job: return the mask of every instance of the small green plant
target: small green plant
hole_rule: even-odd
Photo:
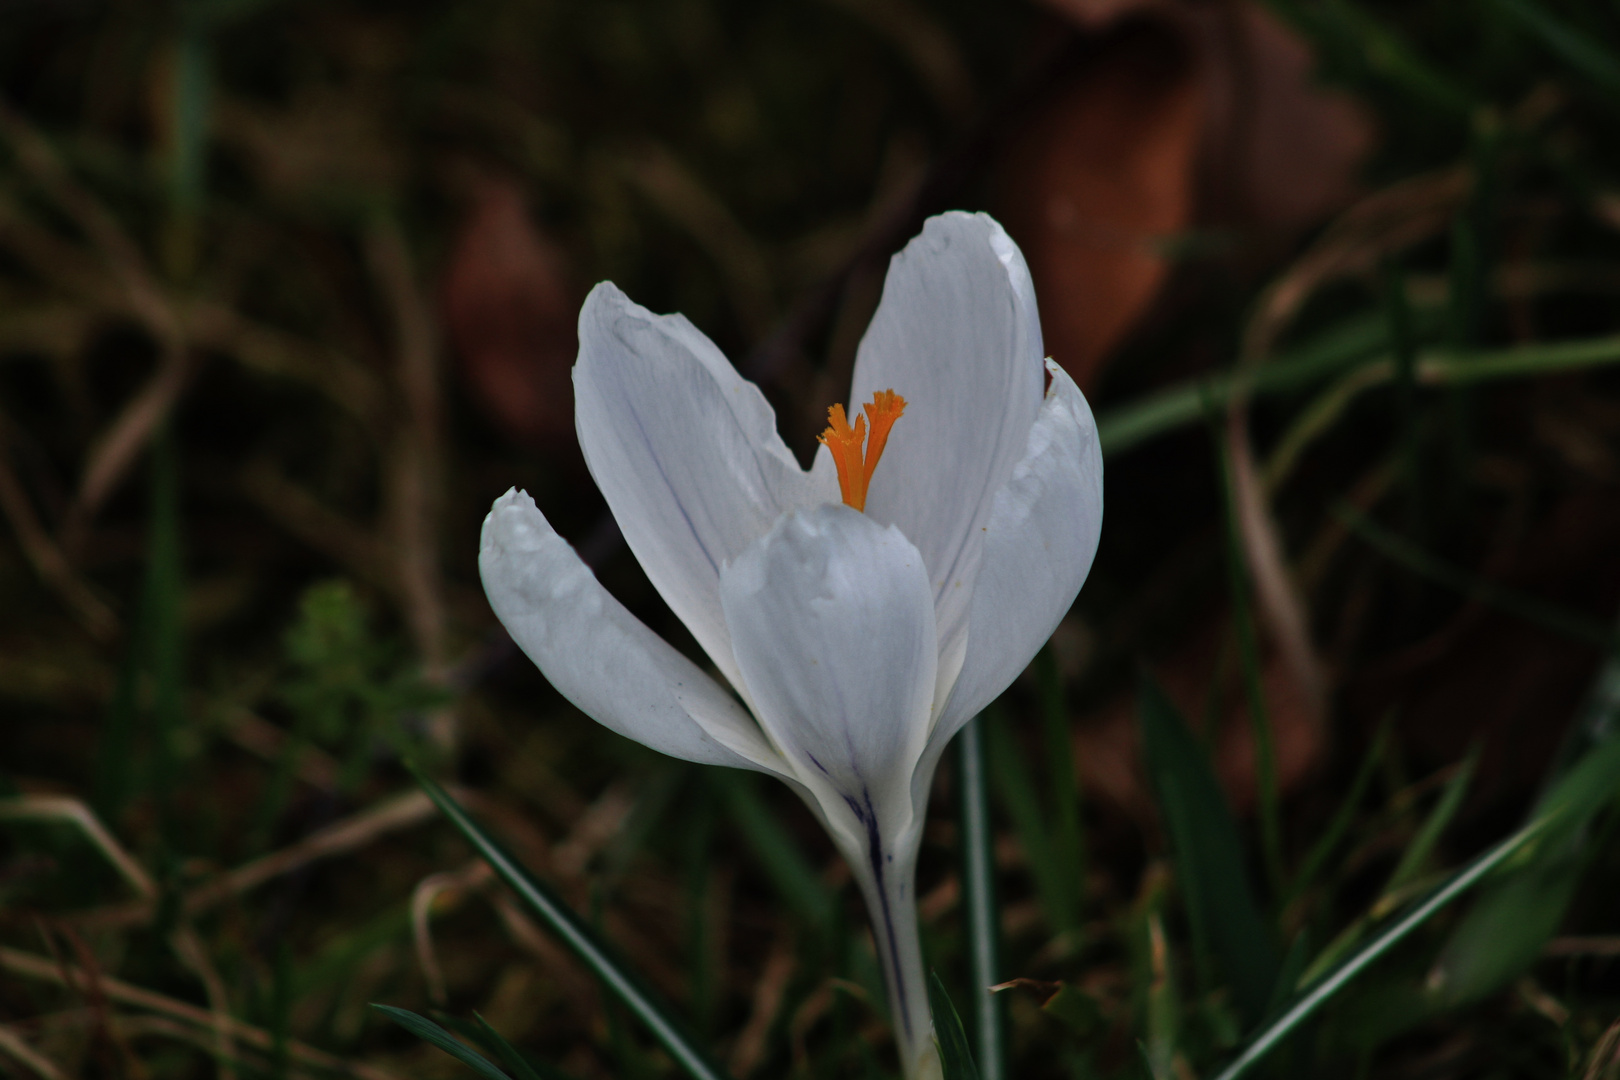
[[[337,580],[312,585],[300,599],[297,619],[284,636],[283,645],[290,672],[276,693],[293,719],[295,733],[336,755],[342,764],[338,787],[349,792],[364,776],[369,760],[383,747],[398,751],[418,746],[422,719],[432,710],[449,702],[448,694],[424,680],[416,664],[402,647],[373,633],[366,607],[349,581]]]
[[[421,754],[427,743],[419,736],[428,715],[450,699],[444,690],[427,682],[405,648],[374,632],[366,607],[351,582],[333,579],[310,586],[300,598],[297,615],[282,640],[286,674],[271,693],[289,720],[288,733],[259,813],[257,834],[266,836],[290,799],[298,760],[307,748],[315,747],[333,756],[339,762],[334,786],[340,793],[354,794],[379,755]]]

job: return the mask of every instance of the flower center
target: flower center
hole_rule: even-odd
[[[863,511],[869,484],[894,422],[903,414],[906,401],[891,389],[875,393],[873,401],[863,406],[864,416],[858,416],[853,427],[849,424],[844,407],[838,403],[828,410],[829,426],[818,440],[830,450],[837,469],[842,501],[858,511]],[[866,437],[870,420],[870,439]]]

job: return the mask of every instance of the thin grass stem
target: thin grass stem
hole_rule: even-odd
[[[1272,1050],[1332,998],[1352,979],[1385,954],[1436,912],[1476,884],[1532,841],[1550,824],[1550,817],[1532,823],[1483,854],[1441,886],[1428,898],[1315,986],[1281,1016],[1262,1031],[1237,1058],[1216,1076],[1214,1080],[1237,1080],[1248,1073]]]
[[[412,769],[419,785],[445,816],[516,894],[598,978],[635,1018],[641,1021],[682,1071],[693,1080],[727,1080],[727,1074],[701,1051],[670,1007],[656,997],[612,950],[563,900],[535,878],[491,837],[448,792],[419,771]]]
[[[990,818],[988,766],[982,728],[984,717],[971,719],[956,738],[956,758],[962,862],[962,889],[970,987],[970,1019],[974,1053],[981,1080],[1007,1080],[1004,1006],[989,989],[1000,982],[1000,921],[995,887],[994,834]]]
[[[1348,504],[1340,503],[1332,507],[1332,513],[1362,540],[1380,554],[1408,570],[1465,596],[1537,624],[1579,643],[1596,647],[1612,653],[1620,653],[1620,634],[1603,622],[1521,592],[1496,585],[1447,563],[1378,524]]]
[[[1499,350],[1430,349],[1419,353],[1415,369],[1417,384],[1430,386],[1471,384],[1511,378],[1547,375],[1620,363],[1620,335],[1551,343],[1538,343]],[[1233,391],[1236,376],[1222,373],[1184,382],[1103,413],[1098,419],[1099,438],[1105,456],[1117,455],[1164,434],[1197,422],[1209,407],[1224,405]],[[1294,356],[1282,356],[1244,377],[1244,392],[1257,397],[1279,394],[1318,383],[1349,368],[1370,368],[1379,373],[1358,378],[1358,389],[1365,390],[1395,378],[1397,370],[1394,358],[1382,343],[1360,353],[1348,348],[1302,351]]]
[[[1348,793],[1326,829],[1315,843],[1300,866],[1291,884],[1289,894],[1281,906],[1285,910],[1302,897],[1322,871],[1354,821],[1356,811],[1387,749],[1390,737],[1390,722],[1387,717],[1380,727],[1372,745],[1357,771]]]
[[[1053,871],[1062,883],[1066,910],[1059,915],[1063,930],[1069,935],[1068,947],[1077,949],[1082,932],[1088,859],[1081,820],[1080,790],[1076,775],[1064,681],[1049,643],[1037,656],[1036,663],[1041,693],[1041,714],[1049,793],[1050,819],[1052,824],[1050,857],[1054,860]]]
[[[1258,639],[1250,603],[1250,584],[1238,530],[1230,448],[1222,433],[1216,431],[1225,521],[1225,543],[1234,632],[1237,640],[1254,746],[1256,781],[1263,859],[1274,898],[1284,894],[1284,873],[1282,851],[1280,808],[1272,734],[1262,683]]]

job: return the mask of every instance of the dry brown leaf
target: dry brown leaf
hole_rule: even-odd
[[[1000,168],[998,211],[1026,252],[1042,303],[1048,350],[1087,389],[1112,351],[1150,307],[1168,276],[1167,241],[1196,227],[1238,231],[1241,241],[1234,254],[1263,256],[1354,196],[1357,168],[1374,140],[1371,121],[1351,99],[1313,84],[1313,56],[1305,43],[1256,3],[1201,5],[1143,0],[1048,0],[1049,5],[1091,34],[1084,58],[1010,138]]]
[[[1100,29],[1127,15],[1158,6],[1158,0],[1045,0],[1046,6],[1086,29]]]
[[[1355,196],[1358,167],[1374,143],[1374,129],[1368,114],[1349,97],[1314,83],[1314,58],[1307,44],[1258,3],[1180,9],[1188,32],[1196,41],[1202,64],[1207,126],[1205,136],[1206,220],[1235,222],[1286,235],[1317,221]]]
[[[1188,226],[1194,207],[1194,168],[1202,123],[1201,93],[1189,57],[1177,34],[1159,25],[1136,25],[1119,34],[1059,86],[1011,139],[1002,166],[996,210],[1024,251],[1040,298],[1046,349],[1085,388],[1092,386],[1102,363],[1157,293],[1170,268],[1157,244]]]
[[[576,317],[578,302],[562,251],[532,224],[521,187],[509,180],[484,178],[472,183],[473,198],[447,267],[442,290],[445,324],[463,375],[475,396],[505,435],[522,444],[550,449],[574,444],[571,370],[577,348]]]
[[[1200,218],[1291,230],[1311,224],[1353,197],[1358,166],[1375,140],[1369,114],[1349,96],[1316,83],[1310,46],[1261,4],[1251,1],[1215,5],[1164,0],[1046,0],[1047,6],[1088,32],[1099,33],[1131,16],[1175,30],[1194,55],[1200,76],[1204,126],[1201,172],[1205,180]]]

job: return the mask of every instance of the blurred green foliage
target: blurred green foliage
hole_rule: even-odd
[[[369,1001],[429,1012],[518,1077],[672,1076],[678,1068],[412,798],[402,753],[458,784],[491,830],[701,1030],[705,1048],[739,1076],[887,1076],[882,994],[847,875],[792,796],[741,777],[658,762],[579,717],[495,633],[476,581],[477,521],[497,493],[525,485],[628,605],[660,631],[685,640],[609,530],[563,424],[547,441],[505,430],[472,375],[475,346],[449,309],[457,271],[499,261],[466,241],[491,183],[508,185],[557,272],[509,305],[569,309],[589,282],[610,277],[652,309],[683,311],[764,383],[801,452],[841,388],[886,255],[926,211],[995,204],[1003,148],[1051,98],[1163,12],[1084,30],[1049,8],[943,0],[473,0],[467,3],[75,2],[9,4],[0,19],[0,809],[0,1068],[46,1077],[447,1076],[464,1067],[381,1021]],[[1096,569],[1060,640],[987,717],[999,912],[1009,1060],[978,1063],[984,1076],[1112,1078],[1213,1075],[1259,1035],[1276,1039],[1254,1076],[1613,1077],[1620,1047],[1613,777],[1578,772],[1611,756],[1617,712],[1611,626],[1620,597],[1620,386],[1613,371],[1620,272],[1620,14],[1595,0],[1269,0],[1316,57],[1319,79],[1360,100],[1378,123],[1360,194],[1414,231],[1386,244],[1378,215],[1349,216],[1281,243],[1214,220],[1158,244],[1176,260],[1172,282],[1090,392],[1109,454],[1108,525]],[[1253,375],[1250,421],[1269,509],[1332,687],[1307,772],[1288,771],[1297,713],[1277,691],[1237,515],[1200,424]],[[958,831],[940,801],[923,856],[924,941],[951,997],[969,1001]],[[1569,774],[1586,786],[1579,813],[1484,876],[1474,896],[1424,912],[1470,858],[1538,817]],[[1283,286],[1309,284],[1262,367],[1243,373],[1245,330]],[[1277,802],[1258,819],[1233,729],[1274,737]],[[1288,1011],[1346,967],[1376,958],[1297,1024]],[[1235,2],[1170,5],[1182,27],[1248,10]],[[1306,274],[1323,250],[1349,251],[1341,275]],[[1168,675],[1132,706],[1143,656]],[[103,836],[51,799],[95,807]],[[499,264],[467,292],[503,294]],[[152,878],[146,897],[118,859]]]
[[[349,793],[363,780],[372,756],[383,746],[403,755],[423,743],[420,734],[413,738],[409,726],[424,727],[423,716],[430,709],[447,705],[451,697],[444,689],[425,682],[410,655],[398,644],[377,640],[369,625],[369,617],[351,582],[340,580],[314,584],[301,597],[297,620],[286,632],[283,643],[290,671],[277,690],[280,699],[292,717],[290,729],[297,739],[307,739],[334,754],[342,763],[338,789]]]

